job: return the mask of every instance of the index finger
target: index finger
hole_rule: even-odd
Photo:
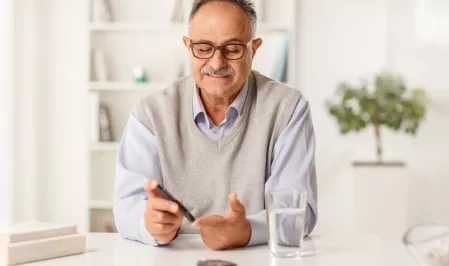
[[[225,220],[224,219],[222,216],[215,215],[211,215],[213,216],[203,217],[197,218],[192,224],[192,226],[198,227],[207,226],[217,226],[223,224]]]
[[[163,194],[157,189],[158,183],[158,181],[156,180],[149,180],[149,181],[145,183],[144,187],[145,191],[149,194],[150,197],[155,198],[155,197],[160,198],[164,198]]]

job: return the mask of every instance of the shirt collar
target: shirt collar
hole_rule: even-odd
[[[241,116],[244,105],[248,92],[248,79],[239,93],[236,98],[228,108],[227,112],[226,113],[232,108],[236,110],[237,111],[239,116]],[[199,115],[203,113],[205,117],[207,116],[205,110],[203,103],[198,93],[198,88],[195,83],[194,85],[193,102],[193,119],[196,120],[198,116]]]

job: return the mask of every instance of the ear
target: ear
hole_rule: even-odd
[[[188,50],[190,50],[190,39],[188,37],[184,36],[182,37],[184,45]]]
[[[263,42],[261,38],[258,38],[254,40],[251,47],[252,49],[252,56],[254,59],[254,57],[256,53],[256,52],[262,44]]]

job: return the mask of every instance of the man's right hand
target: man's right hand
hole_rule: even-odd
[[[179,206],[175,203],[167,199],[156,189],[158,182],[154,180],[151,180],[146,183],[144,187],[149,196],[146,206],[146,210],[144,215],[145,227],[153,238],[160,242],[167,243],[173,240],[176,235],[178,229],[180,228],[183,217],[179,210]]]

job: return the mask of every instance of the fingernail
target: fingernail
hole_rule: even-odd
[[[177,212],[178,208],[179,207],[175,204],[173,204],[173,206],[172,204],[170,208],[172,212]]]

